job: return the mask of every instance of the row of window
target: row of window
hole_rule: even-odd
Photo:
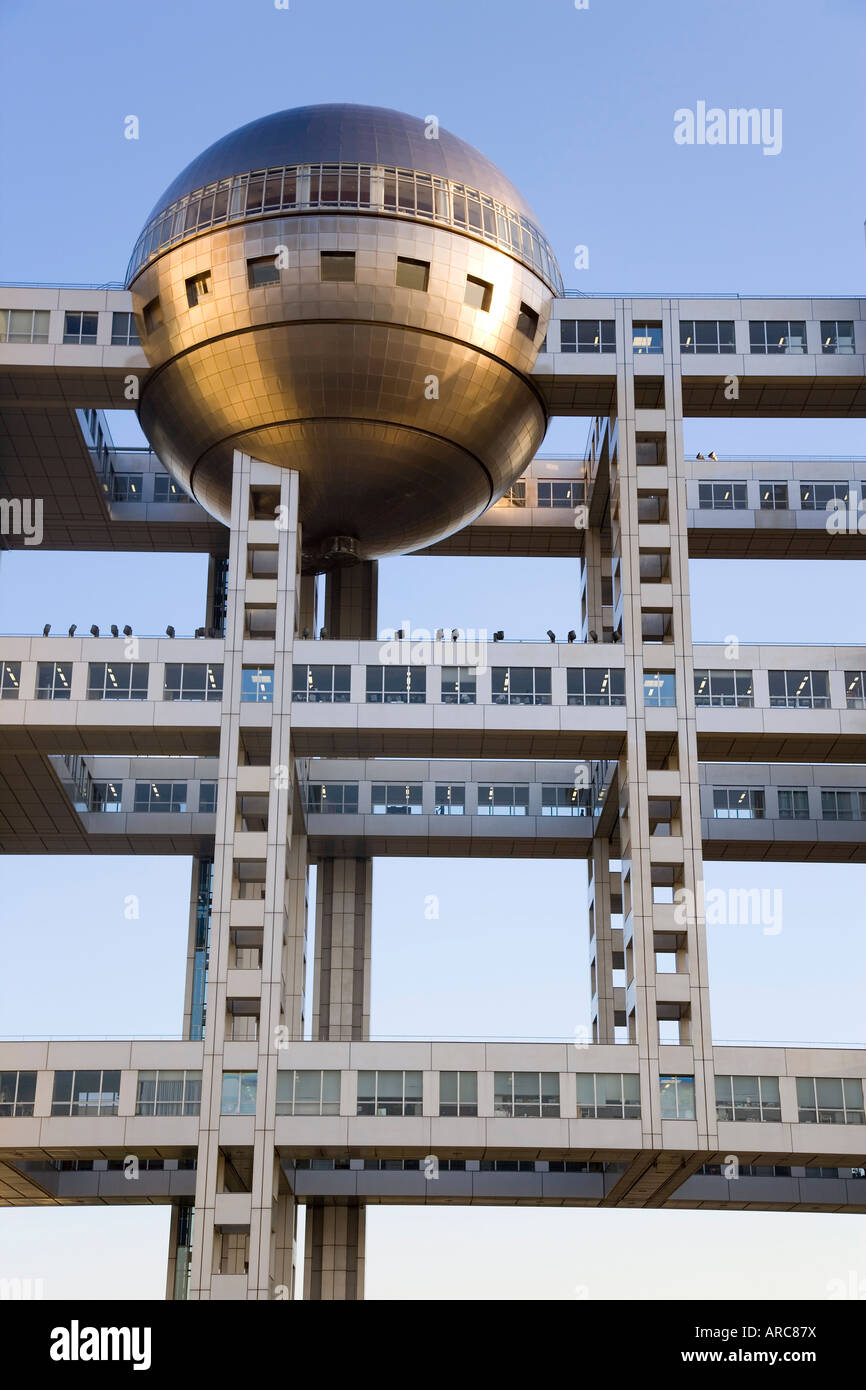
[[[572,509],[585,501],[585,481],[577,479],[546,480],[536,481],[536,507],[543,509]],[[527,499],[526,480],[522,479],[515,483],[503,496],[502,501],[510,506],[525,508]]]
[[[763,788],[728,788],[713,789],[713,817],[719,819],[764,819],[766,814],[765,792]],[[849,821],[866,819],[866,789],[827,789],[821,790],[821,818],[827,821]],[[804,787],[777,788],[779,820],[806,820],[810,818],[808,788]]]
[[[770,708],[797,708],[826,709],[831,707],[828,672],[797,669],[768,672],[769,700]],[[694,672],[695,702],[698,707],[731,707],[752,708],[754,704],[754,684],[752,670],[699,669]],[[844,674],[846,706],[849,710],[866,708],[866,671],[846,670]]]
[[[493,1115],[498,1118],[555,1118],[560,1116],[560,1075],[555,1072],[532,1071],[494,1072]],[[62,1070],[54,1073],[51,1115],[69,1117],[118,1115],[120,1070]],[[863,1082],[855,1078],[795,1078],[799,1123],[864,1125]],[[418,1070],[360,1070],[357,1085],[357,1115],[403,1117],[422,1115],[422,1072]],[[198,1116],[201,1102],[201,1071],[164,1070],[138,1071],[135,1115],[146,1116]],[[716,1108],[718,1120],[777,1122],[781,1120],[779,1081],[775,1076],[716,1076]],[[610,1119],[640,1119],[639,1076],[627,1073],[577,1073],[577,1118]],[[341,1074],[339,1070],[283,1070],[277,1076],[276,1115],[339,1115]],[[478,1074],[474,1071],[439,1072],[439,1115],[445,1117],[478,1116]],[[34,1115],[36,1071],[0,1071],[0,1118]],[[256,1071],[223,1072],[220,1113],[228,1115],[255,1114],[257,1092]],[[672,1075],[659,1077],[662,1118],[695,1119],[695,1077]]]
[[[118,473],[109,465],[108,475],[103,487],[110,501],[121,503],[141,503],[145,502],[144,485],[145,474],[141,473]],[[167,474],[153,474],[152,499],[153,503],[191,503],[195,501]]]
[[[698,488],[699,510],[748,510],[747,481],[715,481],[699,481]],[[800,510],[823,512],[834,503],[847,508],[853,485],[845,481],[807,481],[800,484]],[[788,482],[759,482],[759,502],[761,510],[790,510]],[[866,482],[860,482],[861,500],[866,500]]]
[[[736,349],[734,320],[683,320],[679,324],[681,354],[690,355],[734,353]],[[749,321],[749,347],[752,354],[806,353],[806,321]],[[560,320],[561,351],[565,353],[585,353],[616,352],[615,320]],[[833,321],[821,320],[820,324],[821,350],[823,354],[854,354],[854,321]],[[660,355],[663,351],[662,323],[635,323],[632,329],[633,353]]]
[[[188,803],[188,786],[186,782],[159,781],[136,781],[134,788],[133,811],[140,813],[182,813],[191,809]],[[119,813],[122,809],[122,785],[120,781],[102,780],[90,782],[87,800],[87,809],[92,812],[103,813]],[[199,813],[214,813],[216,808],[217,783],[204,781],[199,784]]]
[[[530,812],[530,784],[478,784],[477,793],[477,814],[499,816],[528,816]],[[306,790],[306,812],[316,814],[359,814],[359,784],[329,783],[308,783]],[[419,815],[423,813],[423,785],[419,783],[373,784],[371,791],[371,813],[376,814]],[[589,789],[566,785],[542,784],[541,815],[546,816],[587,816],[591,814]],[[435,815],[463,816],[466,812],[466,789],[465,784],[435,784],[433,811]]]
[[[10,309],[0,309],[0,342],[44,344],[49,342],[50,310]],[[98,326],[98,311],[67,311],[64,316],[63,344],[96,345]],[[111,345],[137,346],[139,342],[133,313],[115,310],[112,315]]]

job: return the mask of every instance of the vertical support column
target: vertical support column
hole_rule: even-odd
[[[209,979],[209,1002],[205,1032],[195,1220],[190,1295],[194,1298],[266,1299],[285,1286],[286,1250],[294,1240],[294,1210],[275,1148],[275,1118],[280,1029],[301,1029],[303,985],[302,877],[306,866],[305,843],[293,840],[294,772],[291,742],[292,655],[297,613],[299,539],[297,476],[235,453],[234,464]],[[243,666],[273,668],[272,701],[241,702]],[[276,577],[257,578],[264,568],[251,562],[255,549],[276,552]],[[255,798],[252,824],[247,819],[246,797]],[[222,1103],[224,1073],[227,1077],[225,1114]]]
[[[378,568],[376,561],[363,561],[356,564],[339,567],[328,572],[325,583],[325,616],[324,627],[329,638],[345,640],[375,640],[377,634]]]
[[[365,1236],[365,1206],[359,1202],[339,1205],[316,1202],[306,1205],[307,1236],[305,1250],[304,1299],[329,1301],[360,1300],[364,1298]]]
[[[594,1043],[614,1044],[618,1012],[622,1016],[624,1000],[616,1000],[612,973],[622,953],[622,931],[614,932],[611,919],[614,908],[611,878],[609,841],[594,838],[591,857],[588,864],[589,876],[590,965],[592,981],[592,1030]],[[614,936],[618,937],[618,952],[615,948]]]
[[[372,861],[364,858],[350,859],[327,858],[318,860],[313,1023],[313,1037],[321,1041],[363,1040],[369,1037],[372,894]]]
[[[207,999],[207,982],[212,902],[213,858],[197,857],[192,860],[188,946],[184,1006],[183,1035],[193,1041],[203,1038]]]

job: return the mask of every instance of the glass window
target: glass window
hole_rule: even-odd
[[[218,701],[222,699],[223,689],[223,665],[208,663],[166,663],[164,671],[163,699],[173,701]]]
[[[327,252],[322,251],[320,255],[320,277],[322,281],[353,282],[355,278],[355,254],[351,252],[343,252],[337,251]]]
[[[400,783],[396,784],[372,784],[372,810],[374,814],[397,814],[420,815],[422,810],[422,784],[413,784]]]
[[[522,508],[526,506],[526,484],[525,480],[520,480],[505,492],[500,500],[504,505]]]
[[[178,813],[187,811],[187,783],[162,781],[154,782],[143,782],[139,781],[135,783],[134,812],[157,812]]]
[[[844,1124],[864,1125],[864,1109],[862,1083],[857,1077],[844,1079],[821,1077],[796,1078],[798,1108],[799,1123]]]
[[[639,1076],[635,1074],[605,1073],[578,1073],[577,1078],[577,1118],[620,1119],[640,1119],[640,1108]]]
[[[780,819],[805,820],[809,818],[808,788],[778,788],[778,806]]]
[[[772,670],[768,672],[770,708],[830,708],[828,672],[822,671],[810,671],[798,670],[776,671]]]
[[[369,1116],[390,1116],[394,1117],[417,1116],[422,1115],[422,1071],[361,1070],[358,1074],[357,1114]]]
[[[292,701],[315,703],[348,703],[350,698],[350,665],[312,665],[294,664],[293,669]]]
[[[256,1110],[257,1072],[253,1071],[243,1072],[223,1072],[221,1104],[221,1115],[254,1115]]]
[[[155,474],[153,482],[153,502],[158,503],[189,503],[193,501],[176,481],[167,474]]]
[[[429,262],[397,256],[396,284],[401,287],[422,291],[427,291],[429,278]]]
[[[136,346],[140,343],[133,312],[115,311],[112,315],[112,328],[111,345]]]
[[[781,1118],[779,1083],[776,1077],[716,1076],[715,1086],[717,1119],[741,1122],[779,1122]]]
[[[676,707],[675,675],[673,672],[644,673],[644,706],[671,707]]]
[[[76,1071],[55,1071],[51,1116],[95,1116],[116,1115],[118,1110],[120,1071],[76,1070]]]
[[[307,786],[306,795],[306,809],[308,813],[333,814],[358,814],[358,784],[312,783]]]
[[[802,510],[819,511],[824,511],[839,503],[847,507],[849,499],[850,483],[842,481],[832,482],[809,482],[800,484],[800,505]]]
[[[63,344],[96,345],[97,339],[98,313],[85,311],[67,311],[65,314]]]
[[[759,482],[760,509],[765,510],[789,510],[788,486],[786,482]]]
[[[185,282],[188,304],[190,308],[196,307],[202,299],[210,295],[211,291],[211,271],[204,271],[187,278]]]
[[[0,342],[21,343],[48,343],[50,310],[0,309]]]
[[[17,699],[19,694],[21,662],[0,662],[0,699]]]
[[[242,672],[241,691],[241,702],[260,702],[269,703],[273,701],[273,668],[257,668],[244,668]]]
[[[560,320],[560,329],[561,351],[565,353],[611,353],[616,351],[615,328],[615,320]]]
[[[444,1071],[440,1073],[440,1096],[439,1115],[447,1117],[473,1117],[478,1115],[477,1086],[477,1071]]]
[[[214,813],[216,809],[217,789],[217,783],[212,781],[202,781],[199,787],[199,813]]]
[[[853,321],[821,321],[822,354],[853,354],[855,349]]]
[[[577,706],[621,706],[625,704],[624,681],[624,670],[620,668],[589,668],[577,667],[567,669],[567,704]]]
[[[524,705],[549,705],[552,701],[550,668],[510,667],[494,667],[492,673],[493,704]]]
[[[442,670],[441,687],[441,699],[443,704],[476,704],[476,667],[444,666]]]
[[[829,821],[849,821],[863,819],[866,814],[866,791],[843,789],[821,789],[822,818]]]
[[[518,330],[534,342],[538,329],[539,317],[538,313],[525,303],[521,301],[516,324]]]
[[[661,354],[663,350],[662,328],[661,324],[645,323],[633,323],[633,350],[635,355],[648,354]]]
[[[282,1070],[278,1073],[276,1107],[276,1114],[290,1116],[312,1115],[316,1116],[335,1115],[340,1114],[340,1072],[336,1070]]]
[[[542,816],[576,816],[587,817],[590,813],[590,795],[589,788],[578,788],[570,785],[552,784],[542,784]]]
[[[525,1118],[560,1117],[560,1103],[559,1075],[553,1072],[494,1072],[494,1116],[504,1118]]]
[[[43,699],[66,700],[70,699],[72,673],[72,663],[48,662],[39,662],[37,668],[36,699]]]
[[[141,503],[143,499],[143,474],[137,473],[116,473],[112,472],[110,500],[119,503]]]
[[[750,351],[754,354],[765,354],[806,353],[805,321],[750,321]]]
[[[537,484],[537,506],[545,508],[559,508],[563,509],[572,508],[584,502],[585,494],[585,486],[583,480],[563,480],[539,480]]]
[[[247,260],[248,287],[254,288],[280,282],[280,271],[273,255]]]
[[[763,819],[765,815],[764,789],[744,788],[713,788],[713,814],[716,819]]]
[[[143,700],[147,699],[148,673],[148,665],[144,663],[113,662],[109,663],[89,663],[88,687],[87,698],[91,700]]]
[[[426,668],[422,666],[402,666],[385,664],[376,666],[368,665],[366,669],[366,702],[371,703],[426,703]]]
[[[866,709],[866,672],[860,671],[845,671],[846,702],[848,709]]]
[[[88,798],[88,811],[96,813],[118,813],[122,810],[121,799],[122,783],[107,780],[105,781],[91,781]]]
[[[436,784],[435,789],[435,796],[434,815],[465,815],[465,786],[455,784]]]
[[[692,1119],[696,1118],[694,1076],[660,1075],[661,1115],[663,1119]]]
[[[680,320],[680,349],[682,354],[707,354],[730,353],[735,351],[734,321],[706,321]]]
[[[747,510],[747,484],[743,482],[724,482],[707,481],[699,483],[699,508],[717,510]]]
[[[467,274],[464,298],[464,302],[469,306],[484,311],[489,311],[492,298],[493,287],[491,283]]]
[[[139,1071],[136,1107],[136,1115],[147,1116],[198,1116],[200,1112],[201,1088],[201,1071],[159,1070],[155,1071]]]
[[[478,787],[478,814],[498,816],[526,816],[529,812],[529,785],[487,784]]]
[[[751,671],[716,669],[699,669],[694,672],[695,705],[701,707],[753,707],[753,675]]]
[[[19,1117],[32,1117],[34,1112],[35,1094],[37,1074],[35,1071],[0,1071],[0,1118]]]

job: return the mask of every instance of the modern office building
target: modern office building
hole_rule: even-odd
[[[772,895],[704,893],[704,860],[863,862],[866,857],[866,647],[692,645],[688,577],[689,557],[862,558],[866,459],[684,457],[683,418],[866,416],[866,299],[611,297],[568,292],[535,214],[497,167],[433,123],[373,108],[325,106],[278,113],[225,137],[191,164],[158,201],[135,248],[125,285],[0,287],[2,546],[209,555],[209,582],[196,635],[77,632],[0,637],[0,840],[6,854],[171,854],[192,857],[185,1006],[177,1041],[0,1041],[0,1205],[167,1203],[172,1209],[167,1298],[283,1298],[344,1299],[363,1297],[365,1212],[368,1203],[471,1203],[864,1212],[864,1049],[719,1045],[711,1032],[706,921],[779,932],[781,907]],[[370,1040],[372,859],[382,855],[583,859],[588,871],[592,1020],[563,1042]],[[520,642],[496,634],[379,632],[377,560],[407,554],[571,557],[581,562],[571,630]],[[591,418],[585,458],[538,454],[551,415]],[[103,412],[136,408],[152,449],[114,448]],[[316,866],[315,931],[308,950],[306,886]],[[295,1252],[297,1205],[306,1205],[305,1250]],[[313,1018],[303,1017],[306,970],[314,972]]]

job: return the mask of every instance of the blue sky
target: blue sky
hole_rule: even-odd
[[[592,0],[586,12],[566,0],[406,3],[294,0],[285,12],[262,0],[152,0],[145,11],[97,0],[39,5],[6,0],[0,26],[6,62],[0,129],[0,279],[100,283],[121,278],[134,240],[154,200],[188,160],[223,133],[272,109],[342,99],[432,115],[499,163],[534,207],[560,259],[567,285],[589,292],[864,293],[862,64],[864,18],[861,0],[731,0],[723,5],[684,0]],[[864,1267],[852,1217],[382,1208],[369,1211],[369,1294],[416,1297],[573,1297],[576,1285],[599,1297],[824,1295],[827,1281]],[[373,1031],[570,1036],[587,1015],[585,871],[581,864],[395,861],[375,864]],[[6,941],[0,991],[0,1034],[169,1033],[179,1031],[189,872],[187,861],[107,859],[6,860],[0,914]],[[786,926],[776,938],[748,928],[710,930],[714,1036],[718,1039],[857,1041],[863,1031],[865,866],[707,866],[710,886],[783,887]],[[0,632],[130,621],[139,632],[190,631],[203,619],[204,563],[198,557],[5,554],[0,565]],[[577,568],[568,562],[407,559],[381,566],[380,625],[500,627],[524,637],[577,625]],[[694,638],[866,642],[866,621],[854,562],[691,565]],[[166,1211],[0,1211],[1,1274],[45,1276],[50,1294],[162,1297]],[[862,421],[687,422],[687,452],[865,454]],[[675,109],[707,105],[782,108],[783,150],[777,158],[750,147],[678,147],[672,137]],[[583,453],[587,422],[554,420],[543,450]],[[126,923],[121,904],[130,891],[141,895],[141,921]],[[427,894],[441,898],[435,931],[422,913]],[[576,244],[590,247],[589,270],[571,268]],[[141,139],[123,139],[124,117],[139,116]],[[119,443],[137,438],[132,417],[114,427]],[[139,1255],[125,1282],[116,1281],[132,1242]],[[703,1269],[682,1257],[699,1241]]]

